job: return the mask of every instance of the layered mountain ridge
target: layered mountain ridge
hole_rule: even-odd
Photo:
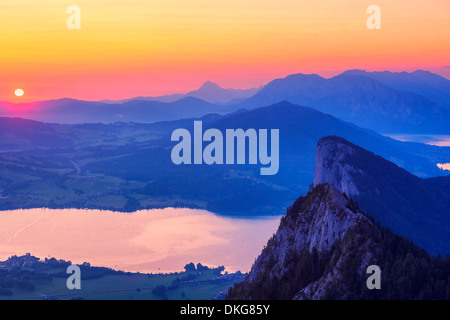
[[[363,127],[384,133],[410,133],[421,134],[425,133],[444,134],[448,131],[448,123],[450,119],[450,110],[444,106],[448,105],[450,81],[446,79],[430,73],[404,73],[399,74],[387,72],[381,76],[375,73],[352,70],[328,79],[315,74],[293,74],[283,78],[273,80],[252,97],[238,104],[238,108],[255,108],[285,100],[295,104],[305,105]]]
[[[179,93],[160,96],[152,97],[138,97],[117,101],[104,100],[103,102],[112,103],[122,103],[137,100],[144,100],[164,102],[173,102],[188,97],[192,97],[212,103],[221,104],[230,104],[239,102],[256,94],[262,87],[257,88],[243,89],[221,88],[218,84],[208,80],[197,89],[186,93]]]
[[[198,117],[211,113],[227,114],[244,109],[253,109],[270,105],[284,101],[288,101],[294,104],[307,106],[363,127],[383,133],[392,134],[450,134],[448,124],[450,120],[450,81],[442,77],[427,71],[405,72],[398,73],[390,72],[367,72],[359,70],[350,70],[328,79],[315,74],[293,74],[281,79],[276,79],[261,88],[243,89],[224,89],[208,80],[199,89],[183,94],[176,94],[158,97],[139,97],[118,101],[102,101],[96,102],[65,99],[27,103],[16,103],[0,102],[0,117],[19,117],[46,122],[71,124],[82,123],[144,122],[149,123]]]

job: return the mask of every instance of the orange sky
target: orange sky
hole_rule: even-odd
[[[370,0],[322,0],[318,1],[286,0],[105,0],[0,0],[0,100],[19,102],[67,97],[92,100],[127,98],[140,95],[155,95],[193,90],[209,79],[224,87],[245,88],[258,86],[278,77],[300,72],[332,76],[346,69],[389,70],[395,71],[425,69],[450,77],[450,0]],[[366,28],[367,6],[377,4],[381,9],[382,30],[370,30]],[[67,6],[77,4],[81,9],[81,30],[69,30],[66,26]],[[16,88],[23,88],[26,94],[20,98],[13,96]]]

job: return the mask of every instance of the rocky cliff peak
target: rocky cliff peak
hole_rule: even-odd
[[[330,184],[318,184],[305,197],[301,196],[288,208],[287,213],[282,219],[278,230],[274,236],[270,239],[243,282],[237,284],[229,290],[227,299],[249,299],[254,300],[277,299],[450,299],[450,255],[445,261],[441,258],[431,258],[425,251],[408,240],[375,223],[371,217],[361,212],[356,203]],[[377,265],[381,271],[381,290],[371,290],[366,286],[368,266]]]
[[[316,152],[316,162],[314,174],[314,186],[323,183],[329,183],[337,187],[341,191],[349,195],[358,195],[359,192],[354,180],[355,175],[362,175],[362,170],[350,164],[355,152],[359,151],[351,144],[342,138],[333,136],[323,138],[318,142]]]
[[[337,188],[329,184],[321,184],[314,187],[306,196],[298,198],[288,210],[286,215],[282,219],[277,233],[269,240],[267,245],[256,261],[246,281],[251,284],[264,282],[268,279],[283,279],[296,272],[297,263],[303,259],[307,261],[313,260],[320,265],[333,249],[345,236],[351,230],[356,226],[362,224],[372,224],[371,220],[359,211],[355,203],[339,192]],[[306,276],[304,285],[299,284],[298,288],[305,288],[307,283],[317,280],[322,270],[318,269]],[[253,296],[250,289],[246,298],[253,299],[259,296]]]
[[[332,184],[340,191],[357,201],[363,211],[372,216],[383,225],[390,228],[395,232],[409,238],[432,254],[439,254],[444,255],[450,252],[450,219],[449,213],[450,201],[450,177],[440,177],[425,179],[420,178],[399,167],[395,164],[342,138],[330,135],[319,140],[316,151],[316,162],[314,176],[314,185],[325,183]]]
[[[318,141],[314,187],[304,196],[299,197],[288,209],[277,230],[253,265],[251,271],[244,281],[230,289],[227,299],[249,299],[253,300],[276,299],[450,299],[450,255],[445,260],[439,257],[432,258],[426,251],[409,240],[380,225],[369,214],[375,211],[377,220],[383,218],[385,226],[398,230],[436,249],[446,249],[448,241],[441,244],[435,239],[447,239],[449,235],[445,214],[449,208],[441,208],[438,199],[445,200],[445,196],[435,191],[427,193],[428,188],[445,186],[440,179],[427,181],[414,176],[390,162],[339,137],[327,137]],[[380,290],[370,290],[367,286],[367,268],[372,265],[378,266],[382,274]],[[350,195],[368,205],[367,214],[362,211]],[[422,209],[421,196],[430,199]],[[428,213],[427,207],[432,207],[434,211]],[[436,216],[440,209],[440,220]]]

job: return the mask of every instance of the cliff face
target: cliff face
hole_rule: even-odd
[[[370,226],[374,223],[358,210],[354,203],[341,194],[334,186],[327,184],[317,185],[306,197],[301,197],[288,209],[288,213],[282,220],[278,230],[256,261],[250,273],[241,287],[237,296],[231,291],[229,298],[248,299],[323,299],[335,285],[341,276],[340,268],[348,254],[336,249],[337,244],[342,242],[348,232],[362,226]],[[356,272],[362,275],[369,264],[374,262],[371,253],[364,253],[363,258],[357,268]],[[274,285],[282,283],[281,287],[268,289],[268,283]],[[331,259],[333,265],[329,265]]]
[[[297,214],[290,213],[283,217],[281,224],[275,236],[269,241],[270,247],[276,251],[278,256],[277,261],[270,272],[274,275],[281,276],[286,272],[286,268],[294,252],[300,253],[306,251],[311,252],[316,249],[319,253],[329,251],[332,246],[338,239],[342,239],[349,229],[362,221],[369,223],[368,219],[360,213],[354,212],[347,207],[349,203],[336,188],[330,185],[323,185],[315,188],[312,193],[308,194],[306,199],[302,197],[293,205],[294,210],[298,208],[302,211]],[[271,254],[264,255],[264,251],[256,262],[256,266],[261,265],[265,265],[272,258]],[[250,281],[257,280],[259,272],[257,267],[249,276]]]
[[[427,252],[410,241],[377,224],[371,216],[365,214],[347,194],[359,196],[363,194],[367,185],[371,186],[373,182],[366,180],[385,172],[396,174],[400,169],[393,164],[337,137],[330,137],[321,140],[318,145],[315,187],[308,194],[297,199],[282,219],[279,228],[255,262],[249,274],[243,282],[235,285],[229,292],[227,299],[429,299],[450,299],[450,255],[444,260],[440,258],[432,258]],[[382,290],[369,290],[366,285],[367,277],[367,267],[371,265],[378,265],[382,271]],[[406,182],[421,180],[417,177],[406,175]],[[373,189],[378,197],[383,197],[384,191]],[[382,208],[382,199],[374,203]],[[322,182],[334,182],[337,186]],[[390,178],[380,176],[380,180]],[[427,217],[421,216],[422,222]],[[361,162],[366,165],[359,166]]]
[[[404,236],[409,238],[432,254],[439,254],[444,255],[450,252],[450,176],[426,179],[422,179],[400,168],[396,165],[339,137],[324,137],[317,144],[314,184],[329,183],[336,186],[338,190],[345,193],[355,199],[359,204],[362,210],[372,216],[383,225]]]
[[[440,258],[432,258],[421,248],[375,223],[372,218],[360,212],[356,204],[338,191],[334,186],[327,184],[319,184],[304,197],[299,197],[288,210],[275,235],[270,239],[243,282],[237,284],[229,291],[227,299],[248,299],[252,300],[283,299],[450,299],[450,255],[444,260]],[[375,264],[381,268],[381,290],[371,290],[367,289],[367,267]]]
[[[350,160],[356,151],[351,145],[343,143],[339,138],[321,139],[316,150],[316,163],[314,173],[314,184],[329,183],[335,186],[340,190],[349,195],[358,195],[359,193],[358,189],[354,182],[355,176],[360,176],[363,174],[362,170],[354,166],[350,165]]]

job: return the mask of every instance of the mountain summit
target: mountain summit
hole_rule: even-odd
[[[343,138],[333,136],[323,138],[317,143],[314,185],[325,183],[333,184],[341,191],[357,200],[363,210],[394,231],[412,239],[416,243],[426,249],[433,254],[445,254],[450,253],[450,177],[439,177],[422,179],[375,154],[349,142]]]
[[[331,136],[320,139],[317,146],[315,178],[314,185],[306,195],[298,198],[287,210],[275,235],[270,239],[243,282],[236,284],[229,290],[227,300],[320,299],[450,299],[450,254],[444,259],[433,256],[404,236],[426,245],[429,252],[448,252],[449,232],[448,200],[450,183],[447,179],[419,179],[394,164],[339,137]],[[369,266],[377,266],[381,272],[379,289],[369,289],[367,281],[371,273]],[[363,211],[353,197],[361,201],[367,211]],[[401,231],[402,235],[393,232],[390,228]]]
[[[187,93],[186,96],[190,96],[207,101],[211,103],[226,104],[231,103],[235,103],[244,99],[250,97],[258,92],[259,88],[243,89],[226,89],[221,87],[217,84],[211,81],[207,81],[198,89]]]
[[[221,90],[222,88],[217,84],[208,80],[196,91],[211,90],[217,90],[217,89]]]

